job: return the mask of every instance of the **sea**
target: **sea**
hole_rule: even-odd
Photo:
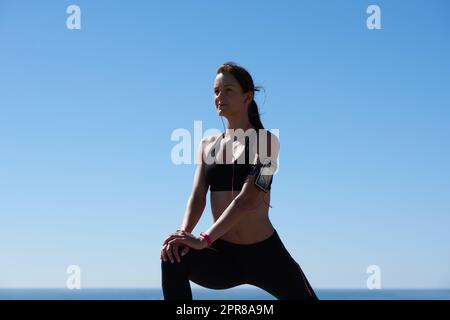
[[[0,288],[0,300],[162,300],[163,296],[161,288],[103,288],[96,288],[66,289],[58,288]],[[375,289],[371,290],[367,289],[315,289],[316,294],[320,300],[450,300],[450,289]],[[197,288],[192,288],[193,300],[277,300],[272,295],[258,288],[234,288],[223,290],[216,290]]]

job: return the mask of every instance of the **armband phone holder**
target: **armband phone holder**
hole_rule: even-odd
[[[269,170],[265,169],[270,167],[272,162],[268,159],[261,164],[258,164],[257,167],[256,172],[255,185],[264,192],[266,193],[270,191],[273,177],[273,174],[269,174]]]

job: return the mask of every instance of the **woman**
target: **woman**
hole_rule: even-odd
[[[276,137],[263,128],[254,96],[255,89],[252,77],[245,69],[233,63],[225,63],[218,68],[214,84],[215,105],[217,113],[227,119],[227,128],[222,135],[204,138],[200,145],[192,193],[189,199],[181,228],[170,235],[165,239],[161,253],[162,279],[163,294],[166,300],[192,300],[190,280],[201,286],[213,289],[225,289],[244,284],[254,285],[268,292],[278,299],[318,299],[299,265],[291,256],[284,246],[277,232],[272,225],[268,215],[269,210],[271,179],[275,171],[279,144]],[[205,207],[208,188],[210,188],[210,200],[214,223],[207,231],[203,232],[197,237],[190,233],[198,222]],[[244,132],[245,144],[238,140],[235,132]]]

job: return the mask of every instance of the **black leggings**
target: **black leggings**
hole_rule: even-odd
[[[225,289],[244,284],[249,284],[261,288],[281,300],[295,299],[314,300],[318,299],[299,265],[286,250],[276,230],[270,237],[260,242],[252,244],[235,244],[218,238],[210,247],[200,250],[191,249],[184,257],[180,255],[181,263],[177,263],[176,258],[172,264],[169,260],[161,262],[162,272],[162,289],[165,300],[192,300],[192,293],[189,280],[201,286],[212,289]]]

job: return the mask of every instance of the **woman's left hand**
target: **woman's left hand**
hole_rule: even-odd
[[[194,249],[199,250],[206,248],[208,244],[204,238],[200,237],[196,237],[193,235],[189,233],[184,233],[186,234],[173,234],[164,241],[164,244],[177,245],[185,245],[189,247]]]

